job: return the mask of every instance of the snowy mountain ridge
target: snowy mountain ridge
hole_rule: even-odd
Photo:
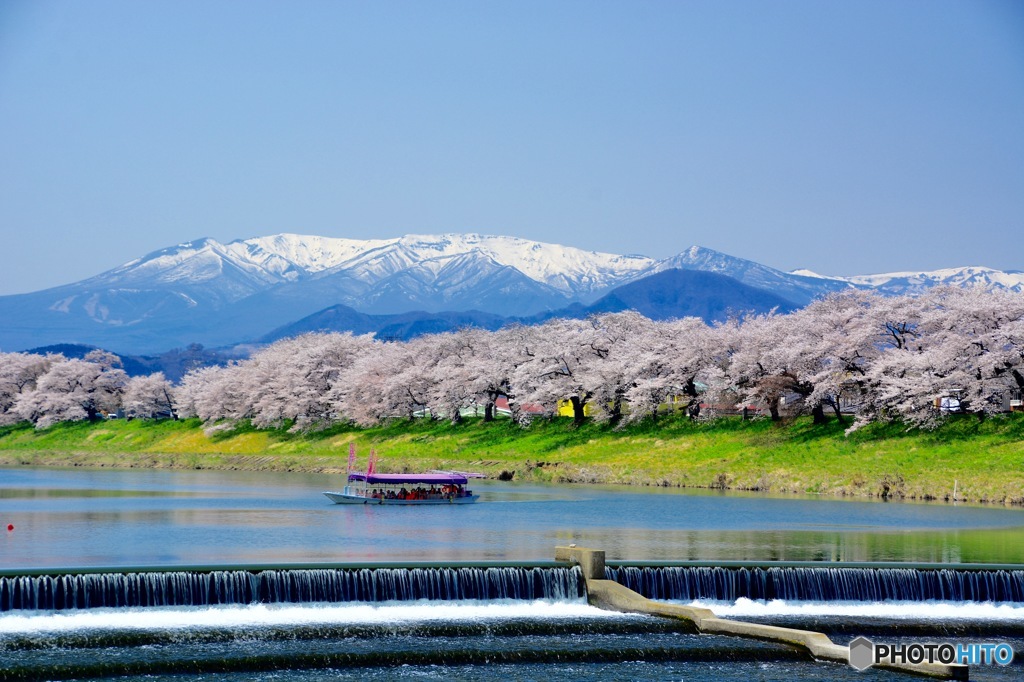
[[[939,269],[932,271],[907,271],[843,277],[821,275],[806,269],[794,270],[790,274],[873,289],[889,294],[919,293],[934,286],[982,286],[988,288],[1001,288],[1024,293],[1024,271],[1003,271],[981,266],[966,266],[964,267]]]
[[[947,269],[928,273],[894,273],[843,278],[822,276],[810,271],[786,272],[696,245],[662,261],[639,255],[616,255],[518,238],[472,234],[410,235],[389,239],[360,240],[284,233],[223,243],[213,239],[200,239],[162,249],[80,282],[28,294],[0,297],[0,350],[13,350],[53,343],[84,343],[147,352],[198,341],[206,345],[226,345],[261,337],[269,331],[338,304],[375,315],[423,311],[428,313],[480,310],[493,315],[525,317],[561,309],[573,304],[589,305],[617,288],[675,268],[721,274],[751,288],[764,290],[799,307],[823,295],[852,287],[877,290],[886,294],[914,293],[939,284],[978,285],[1024,291],[1024,273],[980,268]]]
[[[1024,292],[1024,272],[1016,271],[1005,272],[986,267],[970,266],[957,268],[949,268],[923,272],[900,272],[838,278],[853,284],[867,286],[887,292],[916,293],[932,287],[942,285],[965,286],[978,285],[991,288],[995,287]]]
[[[193,285],[224,277],[247,282],[256,287],[344,273],[370,285],[404,271],[415,271],[419,277],[438,278],[445,269],[470,257],[517,270],[530,279],[575,298],[641,277],[673,268],[693,269],[728,275],[755,287],[790,289],[788,297],[801,304],[824,292],[850,286],[881,289],[888,293],[912,292],[943,284],[962,285],[976,284],[1024,291],[1024,273],[975,266],[920,272],[900,272],[841,277],[824,275],[808,270],[783,271],[699,246],[691,246],[676,256],[658,261],[647,256],[611,254],[512,237],[473,234],[407,235],[393,239],[362,240],[284,233],[223,243],[210,239],[195,240],[155,252],[86,281],[122,285],[149,281]]]
[[[437,277],[452,263],[469,256],[516,269],[531,280],[553,288],[570,297],[600,290],[647,270],[655,264],[654,259],[641,256],[621,256],[517,238],[471,234],[413,235],[385,240],[359,240],[283,233],[274,235],[234,241],[224,244],[209,238],[188,242],[154,252],[86,281],[90,283],[124,286],[141,282],[192,285],[225,278],[244,289],[344,273],[357,280],[373,284],[403,271],[416,270],[419,277]]]

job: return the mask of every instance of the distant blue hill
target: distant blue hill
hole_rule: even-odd
[[[781,312],[791,312],[801,306],[768,291],[747,285],[734,278],[716,273],[693,270],[670,269],[619,287],[587,306],[574,306],[567,310],[586,315],[634,310],[653,320],[663,320],[687,317],[699,317],[709,323],[751,313],[765,313],[775,309]]]
[[[350,331],[356,334],[375,333],[380,339],[405,340],[426,334],[446,332],[468,327],[495,330],[512,323],[538,324],[551,319],[566,318],[583,318],[591,315],[634,310],[653,320],[699,317],[710,323],[736,316],[764,313],[774,310],[788,312],[801,307],[767,291],[746,285],[731,277],[710,272],[670,269],[619,287],[589,305],[575,304],[559,309],[527,317],[509,317],[478,311],[432,313],[421,311],[390,315],[365,314],[343,305],[332,306],[295,322],[278,328],[258,340],[267,343],[308,332]]]
[[[198,344],[193,344],[185,348],[175,348],[154,356],[124,354],[90,345],[78,344],[54,344],[29,349],[23,352],[41,355],[58,354],[70,359],[82,359],[89,353],[95,350],[105,350],[114,354],[121,360],[121,366],[129,376],[144,376],[162,371],[167,379],[177,382],[190,370],[202,367],[227,364],[231,360],[239,358],[238,354],[228,354],[222,351],[207,349]]]
[[[285,325],[258,339],[258,343],[269,343],[285,338],[312,332],[351,332],[357,335],[371,333],[384,340],[406,340],[423,335],[446,332],[468,327],[490,330],[496,330],[509,323],[512,318],[476,311],[455,311],[434,313],[419,311],[395,314],[377,315],[362,313],[346,305],[335,305],[308,316],[291,324]]]

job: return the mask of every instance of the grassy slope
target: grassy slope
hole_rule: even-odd
[[[934,432],[908,431],[898,425],[873,425],[846,438],[839,424],[814,426],[805,420],[783,426],[764,421],[723,420],[707,424],[693,424],[683,419],[662,420],[658,425],[640,424],[618,431],[594,423],[572,430],[565,421],[537,423],[525,430],[505,422],[486,424],[473,419],[459,426],[422,421],[397,423],[370,429],[339,427],[312,434],[295,434],[282,430],[257,430],[244,425],[230,430],[205,430],[197,421],[145,423],[141,421],[62,424],[40,432],[24,425],[0,428],[0,464],[128,466],[325,471],[344,471],[349,442],[356,443],[363,463],[372,446],[380,453],[380,470],[393,471],[451,468],[480,470],[492,476],[513,471],[516,480],[611,483],[742,489],[845,495],[951,499],[955,480],[959,499],[1024,504],[1024,414],[978,422],[973,419],[955,419]]]

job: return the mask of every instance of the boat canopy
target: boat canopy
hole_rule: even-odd
[[[369,485],[388,485],[419,484],[442,485],[448,484],[455,485],[465,485],[468,481],[467,477],[460,473],[420,473],[390,474],[366,473],[358,472],[348,474],[348,482],[364,481]]]

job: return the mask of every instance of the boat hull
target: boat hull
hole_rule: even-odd
[[[436,499],[419,499],[415,500],[380,498],[367,497],[339,492],[326,492],[322,493],[329,499],[336,504],[394,505],[405,506],[466,504],[474,503],[479,499],[479,495],[471,495],[460,497],[447,497]]]

